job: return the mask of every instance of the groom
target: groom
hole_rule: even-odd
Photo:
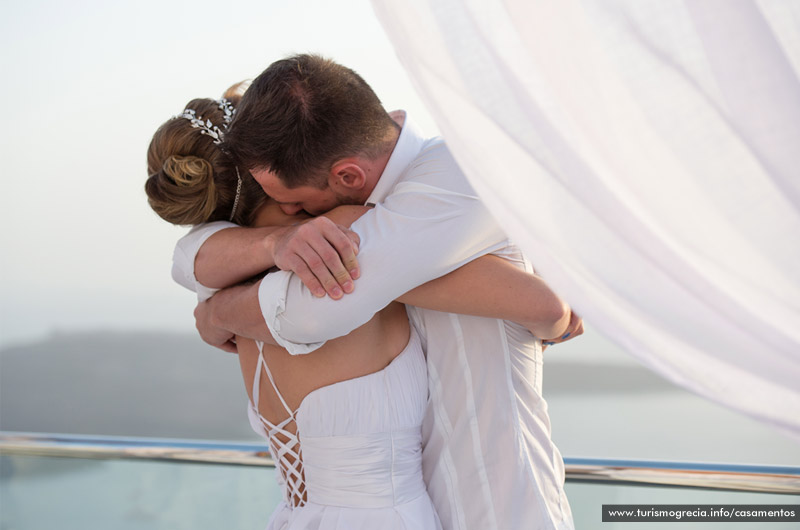
[[[280,344],[296,355],[312,351],[328,340],[348,333],[370,319],[375,312],[414,287],[445,274],[482,255],[493,253],[527,266],[475,194],[440,138],[423,138],[403,112],[390,118],[369,86],[354,71],[315,55],[300,55],[273,63],[248,89],[226,138],[235,157],[288,214],[303,210],[316,215],[341,204],[366,204],[375,206],[351,226],[361,239],[357,266],[347,245],[333,236],[311,240],[289,234],[279,247],[276,263],[298,274],[272,273],[257,284],[226,289],[199,305],[195,313],[199,332],[207,342],[222,347],[236,334]],[[541,396],[541,344],[521,327],[510,322],[409,308],[409,313],[427,352],[430,396],[423,428],[423,469],[429,492],[446,529],[557,529],[574,527],[563,487],[564,473],[562,457],[552,442],[546,404]],[[574,319],[570,329],[579,330],[579,319]],[[332,234],[328,225],[321,232]]]

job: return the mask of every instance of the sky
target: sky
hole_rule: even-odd
[[[157,126],[184,109],[187,102],[198,97],[218,97],[232,84],[257,75],[273,61],[296,52],[318,52],[356,70],[372,85],[387,109],[404,108],[428,134],[438,131],[399,63],[390,44],[373,13],[369,0],[272,0],[227,2],[160,0],[88,1],[31,0],[24,2],[4,2],[0,8],[0,100],[5,103],[0,124],[0,180],[0,348],[41,339],[55,333],[105,330],[194,332],[195,295],[173,283],[170,273],[173,244],[189,229],[168,225],[150,210],[143,188],[146,177],[146,149]],[[632,362],[629,357],[613,344],[587,332],[585,338],[558,348],[571,349],[576,357]]]
[[[5,102],[0,138],[2,157],[0,219],[4,228],[0,234],[0,347],[38,339],[52,333],[102,329],[193,330],[194,296],[173,283],[169,274],[174,243],[187,229],[169,225],[150,211],[143,188],[146,177],[146,150],[154,130],[196,97],[218,97],[232,83],[256,76],[273,61],[298,52],[318,52],[358,71],[373,87],[388,109],[406,108],[427,133],[436,134],[436,126],[417,97],[367,0],[235,1],[231,2],[152,0],[115,2],[35,0],[3,4],[0,19],[0,100]]]

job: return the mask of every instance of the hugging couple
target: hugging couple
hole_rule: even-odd
[[[248,396],[250,425],[268,440],[285,497],[269,521],[269,529],[573,529],[572,515],[564,492],[564,461],[551,440],[547,406],[542,396],[542,339],[549,345],[581,335],[583,323],[534,272],[477,197],[441,139],[424,137],[403,110],[387,113],[368,84],[354,71],[320,56],[303,54],[272,63],[249,87],[233,86],[220,100],[197,99],[158,129],[149,147],[146,190],[151,207],[167,222],[195,227],[179,241],[174,254],[173,278],[198,294],[197,327],[205,342],[238,354]]]

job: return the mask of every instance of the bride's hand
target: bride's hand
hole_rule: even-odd
[[[571,340],[582,334],[584,330],[583,322],[582,318],[570,310],[570,320],[564,334],[559,337],[545,340],[542,343],[544,347],[564,342],[568,340]]]

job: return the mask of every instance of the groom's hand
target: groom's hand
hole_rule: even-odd
[[[277,230],[270,236],[273,240],[272,253],[276,266],[282,270],[293,271],[315,296],[322,297],[326,294],[337,300],[347,293],[353,292],[354,281],[359,275],[358,263],[356,257],[360,240],[356,233],[331,221],[325,217],[318,217],[302,224]]]
[[[217,326],[213,323],[211,307],[208,301],[198,303],[194,313],[196,323],[196,327],[201,337],[206,343],[231,353],[238,353],[233,333]]]

